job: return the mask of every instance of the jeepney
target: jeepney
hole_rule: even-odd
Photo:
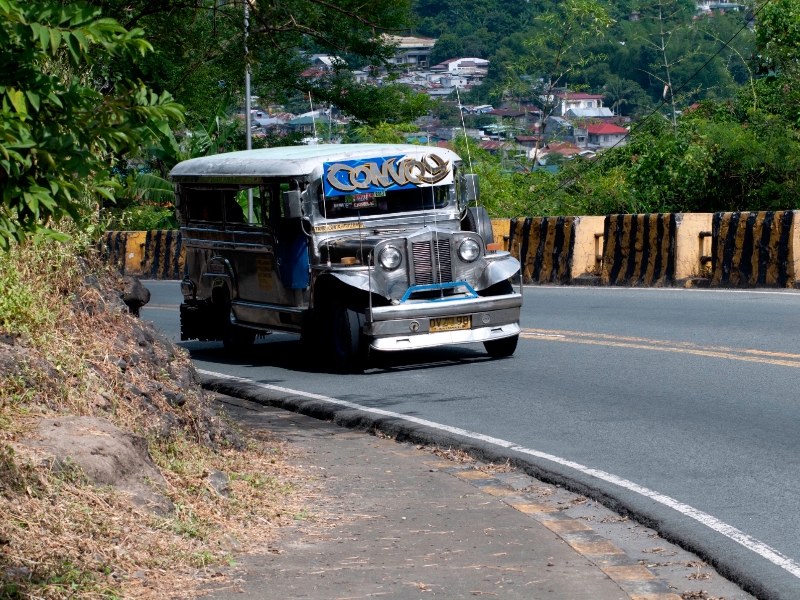
[[[481,341],[491,356],[510,356],[517,346],[522,296],[514,291],[509,279],[519,271],[519,262],[494,242],[488,213],[478,205],[478,176],[467,174],[459,156],[448,149],[413,145],[356,144],[285,147],[229,153],[188,160],[176,165],[170,175],[176,191],[176,206],[186,258],[180,312],[182,340],[221,340],[226,348],[247,347],[258,336],[275,331],[300,333],[311,349],[323,350],[337,369],[359,369],[370,351],[393,351]]]

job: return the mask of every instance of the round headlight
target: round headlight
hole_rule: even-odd
[[[461,259],[466,262],[472,262],[480,256],[480,245],[475,240],[468,238],[463,241],[458,248],[458,254]]]
[[[385,269],[390,271],[395,269],[402,263],[402,256],[400,251],[396,248],[392,246],[387,246],[379,253],[379,264]]]

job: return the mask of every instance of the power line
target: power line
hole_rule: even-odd
[[[628,134],[606,150],[595,162],[591,163],[588,169],[582,173],[577,174],[577,178],[561,184],[553,193],[555,194],[568,185],[574,185],[593,168],[598,165],[616,148],[642,126],[668,102],[664,99],[654,110],[645,117],[636,123],[631,129]],[[744,25],[726,42],[692,75],[679,87],[672,91],[672,95],[680,91],[702,71],[743,31],[772,0],[767,0],[752,14],[752,18],[746,21]]]

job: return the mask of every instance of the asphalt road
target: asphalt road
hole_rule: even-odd
[[[654,289],[526,287],[522,323],[525,333],[512,359],[489,360],[479,345],[388,355],[364,375],[332,375],[306,363],[296,337],[276,334],[257,344],[245,357],[228,357],[219,344],[184,342],[198,367],[401,413],[511,441],[622,477],[708,513],[800,563],[800,403],[797,392],[800,381],[800,293]],[[181,300],[177,282],[144,282],[154,295],[142,314],[176,340],[180,339],[177,306]]]

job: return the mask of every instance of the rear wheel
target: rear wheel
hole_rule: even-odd
[[[254,330],[241,327],[233,323],[231,319],[231,307],[230,298],[226,288],[224,292],[219,292],[214,296],[213,303],[213,311],[217,329],[218,337],[227,351],[238,351],[245,350],[252,346],[258,333]]]
[[[512,356],[517,346],[519,336],[518,334],[513,336],[496,340],[493,340],[484,342],[485,351],[491,356],[496,358]]]
[[[226,350],[233,351],[241,351],[250,348],[254,343],[257,334],[256,331],[244,328],[231,324],[222,339],[223,344]]]

